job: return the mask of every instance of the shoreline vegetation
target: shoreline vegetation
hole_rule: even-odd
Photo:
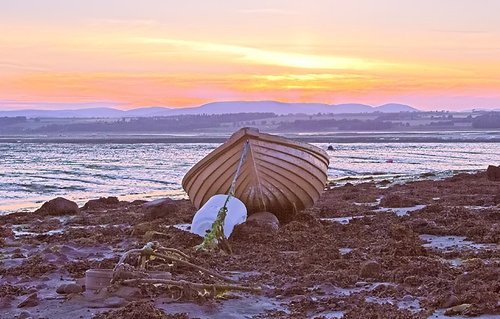
[[[308,143],[443,143],[460,142],[477,142],[500,143],[500,112],[473,111],[475,112],[417,112],[332,114],[328,113],[306,114],[281,114],[256,112],[250,113],[208,114],[115,118],[56,118],[0,117],[0,143],[170,143],[222,143],[237,129],[243,127],[255,127],[261,131],[284,136]]]
[[[387,113],[358,113],[336,114],[328,113],[306,114],[280,114],[259,112],[245,113],[210,114],[139,117],[129,117],[109,118],[105,117],[85,118],[54,118],[38,117],[32,118],[24,116],[12,117],[0,117],[0,135],[5,136],[52,136],[91,135],[96,133],[113,135],[120,134],[147,134],[198,135],[206,135],[211,136],[226,135],[242,127],[255,127],[262,131],[271,133],[292,134],[322,134],[334,132],[338,134],[353,132],[426,132],[469,131],[500,130],[500,112],[495,112],[473,111],[475,112],[409,112]]]
[[[4,316],[66,318],[69,313],[75,317],[100,319],[107,318],[132,318],[138,314],[147,314],[149,318],[226,318],[237,314],[246,318],[362,318],[369,312],[375,318],[448,318],[444,315],[479,316],[500,316],[500,245],[500,177],[482,171],[474,174],[461,173],[441,180],[427,178],[402,184],[389,184],[385,181],[368,181],[357,184],[330,185],[314,207],[298,213],[279,225],[266,223],[252,222],[237,226],[229,240],[234,255],[209,254],[192,250],[203,238],[186,231],[196,210],[188,200],[138,201],[121,201],[113,197],[90,200],[81,207],[68,201],[62,209],[46,204],[42,209],[27,213],[21,212],[0,216],[0,302]],[[112,269],[126,251],[140,248],[152,240],[188,255],[191,263],[210,269],[242,285],[263,288],[261,293],[227,291],[221,295],[177,294],[168,289],[145,284],[136,289],[132,287],[105,289],[96,292],[85,288],[85,272],[89,269]],[[182,265],[150,262],[151,269],[166,272],[187,282],[197,282],[198,276]],[[207,285],[216,281],[207,277]],[[135,260],[126,260],[133,267]]]

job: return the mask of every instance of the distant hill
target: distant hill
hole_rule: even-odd
[[[33,109],[9,111],[0,111],[0,117],[7,117],[24,116],[30,118],[40,117],[63,118],[88,118],[92,117],[101,118],[140,117],[165,116],[191,114],[221,114],[247,112],[249,113],[260,112],[269,112],[279,114],[294,114],[301,113],[306,114],[329,113],[339,114],[346,113],[369,113],[376,112],[387,113],[410,112],[418,112],[420,111],[408,105],[400,104],[387,104],[375,107],[363,104],[343,104],[333,105],[318,103],[288,103],[273,101],[228,101],[224,102],[215,102],[202,105],[197,107],[185,108],[148,107],[129,110],[121,110],[107,107],[93,108],[85,108],[73,110],[33,110]]]

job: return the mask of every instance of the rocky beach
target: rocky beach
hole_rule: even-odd
[[[431,174],[420,176],[420,180],[399,184],[384,180],[329,185],[314,207],[294,215],[285,213],[279,224],[271,219],[257,219],[236,227],[229,240],[233,254],[200,252],[192,249],[203,240],[188,231],[195,209],[188,200],[133,201],[127,202],[111,197],[92,200],[81,206],[63,199],[53,200],[34,212],[21,212],[0,216],[0,318],[11,318],[318,318],[433,318],[462,317],[500,318],[500,182],[496,176],[484,171],[472,174],[459,174],[437,181]],[[152,240],[160,246],[177,249],[192,263],[245,287],[258,287],[261,291],[241,292],[231,289],[199,291],[193,288],[176,291],[176,287],[142,284],[137,287],[114,285],[97,290],[85,288],[85,272],[90,269],[113,269],[123,254],[132,249],[139,249]],[[219,278],[190,269],[185,263],[161,263],[151,258],[147,267],[184,282],[215,284]],[[129,266],[139,266],[137,259],[128,258]]]

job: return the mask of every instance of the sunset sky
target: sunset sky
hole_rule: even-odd
[[[109,106],[124,109],[147,106],[183,107],[224,100],[274,100],[296,102],[319,102],[333,104],[353,102],[378,105],[390,102],[406,103],[424,110],[459,110],[477,108],[500,108],[500,1],[494,0],[310,0],[271,0],[267,1],[231,0],[204,1],[136,0],[0,0],[0,109],[42,108],[46,109]]]

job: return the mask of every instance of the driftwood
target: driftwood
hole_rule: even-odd
[[[180,297],[186,296],[193,297],[215,297],[222,293],[229,291],[236,291],[258,293],[261,291],[261,287],[250,287],[236,284],[235,281],[216,272],[188,261],[189,256],[181,251],[176,249],[164,247],[154,242],[149,242],[141,249],[132,249],[123,254],[113,271],[113,277],[111,283],[115,285],[118,284],[139,286],[146,285],[150,285],[155,287],[159,285],[169,290],[176,288],[180,291]],[[190,282],[183,280],[149,278],[146,269],[148,262],[154,259],[155,261],[167,262],[185,266],[198,271],[206,276],[225,282],[225,283],[201,283]],[[139,267],[137,268],[125,263],[128,257],[139,254]]]

